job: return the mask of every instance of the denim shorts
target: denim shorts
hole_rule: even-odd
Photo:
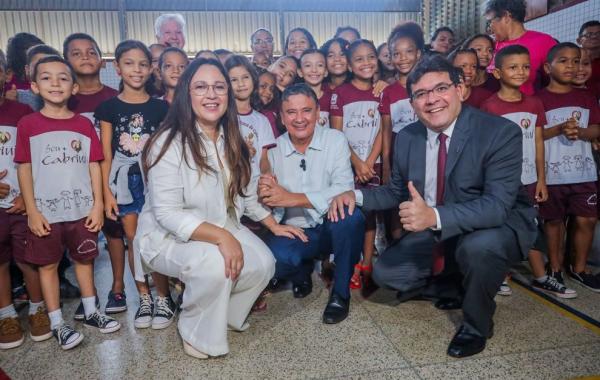
[[[128,214],[140,214],[143,206],[145,202],[144,190],[144,186],[141,174],[129,174],[128,177],[128,188],[132,195],[133,202],[129,204],[118,204],[119,212],[119,216],[121,217]]]

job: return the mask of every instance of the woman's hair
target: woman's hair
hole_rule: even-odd
[[[192,78],[202,66],[209,65],[219,70],[225,79],[228,87],[226,113],[221,117],[220,127],[223,131],[225,143],[225,156],[232,176],[227,193],[228,198],[232,203],[237,195],[245,197],[244,191],[250,180],[251,172],[248,149],[242,138],[238,123],[237,109],[229,78],[224,68],[218,60],[201,58],[193,61],[186,69],[180,78],[177,85],[174,98],[167,115],[156,133],[151,136],[142,153],[142,165],[145,176],[160,161],[175,138],[181,140],[183,161],[190,167],[195,164],[200,174],[211,174],[217,171],[208,164],[206,157],[206,148],[197,130],[196,117],[193,111],[190,90]],[[158,154],[153,162],[149,162],[149,152],[162,134],[166,134],[166,138]],[[192,157],[194,163],[188,162],[188,154]]]
[[[124,54],[129,51],[137,49],[142,51],[148,60],[148,64],[152,64],[152,55],[150,51],[147,46],[143,43],[139,41],[135,40],[124,40],[118,44],[115,50],[115,61],[118,63]],[[148,79],[145,84],[144,87],[147,93],[151,94],[155,91],[153,83],[151,79]],[[119,84],[119,92],[123,92],[124,87],[122,78]]]
[[[293,32],[301,32],[306,38],[308,40],[309,46],[308,48],[317,48],[317,45],[314,38],[310,32],[306,29],[301,27],[297,27],[289,31],[286,38],[284,47],[285,55],[288,55],[287,48],[289,43],[290,37]]]
[[[6,53],[7,57],[7,63],[8,67],[17,78],[23,81],[26,79],[25,66],[27,64],[26,53],[29,48],[36,45],[43,44],[45,43],[33,34],[21,32],[9,39]]]
[[[425,47],[423,32],[421,28],[417,23],[411,22],[405,22],[394,27],[391,32],[387,40],[388,46],[390,50],[391,55],[394,44],[401,38],[406,38],[411,39],[414,43],[418,50],[422,51]]]
[[[250,99],[250,104],[253,109],[257,109],[260,105],[260,99],[258,95],[258,74],[256,70],[254,65],[244,56],[240,55],[233,55],[227,59],[224,66],[228,73],[235,67],[242,67],[246,69],[250,75],[253,83],[253,88]]]

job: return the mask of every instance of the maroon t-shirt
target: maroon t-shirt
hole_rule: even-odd
[[[16,147],[17,125],[20,119],[29,114],[33,113],[33,110],[27,105],[6,99],[0,106],[0,171],[7,170],[7,174],[0,181],[11,186],[7,197],[0,199],[0,208],[11,208],[14,200],[20,193],[17,175],[17,166],[14,162],[14,155]]]
[[[94,113],[97,107],[103,102],[118,95],[118,91],[108,86],[104,86],[101,90],[93,94],[77,94],[69,99],[68,107],[72,111],[88,118],[93,124],[98,134],[100,131],[99,122],[94,117]]]
[[[481,104],[486,100],[494,94],[490,91],[482,86],[477,87],[471,87],[471,92],[468,98],[462,102],[476,108],[480,108]]]
[[[477,87],[481,87],[489,91],[494,94],[500,90],[500,83],[493,75],[489,74],[488,73],[487,78],[487,79],[484,83],[479,86],[474,86]]]
[[[327,86],[323,86],[323,94],[319,100],[320,115],[319,116],[318,125],[323,127],[330,128],[330,123],[329,118],[331,102],[332,90],[326,90]]]
[[[392,126],[392,132],[397,133],[408,125],[418,120],[410,101],[406,88],[397,81],[396,82],[387,87],[383,90],[382,97],[379,107],[379,112],[383,115],[390,115]]]
[[[275,138],[276,138],[281,134],[278,128],[277,127],[277,110],[273,108],[274,109],[268,108],[270,109],[263,109],[259,111],[262,114],[268,119],[272,129]]]

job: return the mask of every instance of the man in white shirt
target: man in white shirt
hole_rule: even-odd
[[[399,215],[405,234],[382,254],[374,265],[373,278],[380,286],[416,294],[434,289],[438,300],[435,307],[445,310],[462,306],[464,316],[462,325],[449,345],[448,354],[455,357],[464,357],[480,353],[493,333],[494,296],[511,264],[525,258],[536,237],[535,212],[521,187],[522,139],[520,128],[509,120],[491,115],[461,104],[463,88],[458,71],[440,56],[432,56],[419,62],[408,77],[407,89],[419,121],[405,127],[396,137],[391,183],[377,188],[340,194],[332,203],[328,218],[341,221],[347,214],[339,211],[347,206],[350,213],[357,204],[365,211],[382,210],[399,207]]]
[[[295,238],[270,235],[265,240],[277,260],[274,281],[288,280],[292,281],[294,298],[303,298],[312,291],[311,275],[314,265],[314,259],[333,252],[335,259],[334,283],[329,301],[323,315],[323,322],[328,324],[339,323],[348,316],[350,295],[349,284],[354,266],[359,260],[364,238],[364,216],[358,211],[340,223],[333,223],[325,218],[331,200],[337,195],[354,187],[348,142],[342,133],[333,129],[315,128],[319,117],[318,99],[312,90],[305,83],[288,87],[282,95],[281,118],[288,132],[276,139],[277,146],[267,151],[273,174],[261,176],[259,183],[259,195],[263,203],[273,209],[274,216],[281,223],[302,228],[308,239],[307,243]]]

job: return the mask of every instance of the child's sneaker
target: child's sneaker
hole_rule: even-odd
[[[564,280],[563,276],[562,271],[554,272],[550,269],[548,269],[547,274],[550,277],[552,277],[556,279],[560,284],[564,285]]]
[[[88,317],[85,318],[84,325],[90,327],[98,328],[101,333],[111,333],[116,331],[120,329],[121,327],[120,323],[113,318],[99,313],[97,309],[95,312]]]
[[[41,306],[37,308],[36,313],[28,316],[29,325],[30,329],[30,336],[32,340],[36,342],[40,342],[51,338],[52,334],[50,320],[45,309]]]
[[[125,292],[115,293],[110,291],[108,295],[108,300],[105,309],[106,314],[114,314],[126,311],[127,309],[126,297]]]
[[[24,336],[23,331],[21,327],[17,318],[8,317],[0,320],[0,349],[4,350],[18,347],[23,344],[24,340]]]
[[[569,271],[569,276],[574,280],[584,287],[594,292],[600,292],[600,277],[594,275],[590,273],[581,272],[577,273],[572,271],[572,267]]]
[[[135,314],[134,323],[135,328],[147,328],[151,326],[152,322],[154,307],[152,298],[150,294],[142,294],[140,297],[140,306]]]
[[[79,321],[83,321],[85,320],[85,316],[83,303],[81,300],[80,302],[74,316],[74,320]],[[99,299],[97,295],[96,297],[96,308],[99,309],[100,307]]]
[[[577,293],[575,290],[567,288],[566,286],[562,284],[554,277],[550,276],[545,276],[547,277],[545,281],[541,282],[535,279],[533,280],[531,285],[535,289],[543,292],[548,293],[560,298],[569,299],[577,297]]]
[[[512,294],[512,290],[510,286],[506,280],[504,281],[503,281],[499,288],[499,289],[497,292],[498,295],[505,296],[511,296]]]
[[[82,334],[75,330],[67,324],[63,323],[52,331],[54,336],[63,350],[68,350],[73,348],[80,344],[84,337]]]
[[[152,329],[162,329],[166,328],[171,325],[174,320],[177,306],[173,301],[170,296],[164,297],[158,296],[155,304],[156,308],[155,314],[152,320],[151,325]]]

